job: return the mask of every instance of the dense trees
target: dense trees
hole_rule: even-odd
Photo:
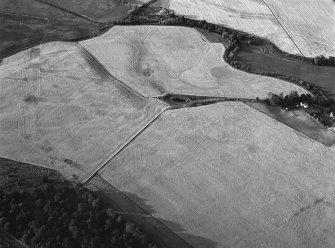
[[[140,231],[137,225],[131,222],[127,222],[123,217],[109,208],[104,208],[102,203],[96,195],[85,188],[78,186],[64,185],[58,187],[46,182],[42,189],[38,188],[31,193],[6,193],[0,190],[0,228],[20,239],[29,246],[33,248],[36,247],[50,248],[54,247],[71,248],[115,248],[119,247],[132,248],[153,248],[157,246],[150,243],[146,234]]]
[[[324,57],[326,56],[321,55],[316,57],[313,60],[313,64],[317,65],[328,66],[335,66],[335,57],[331,56],[329,56],[329,58]]]

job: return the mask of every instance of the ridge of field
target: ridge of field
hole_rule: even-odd
[[[269,92],[289,92],[296,89],[300,94],[306,92],[303,88],[281,80],[258,75],[251,74],[234,69],[225,62],[222,57],[225,50],[222,44],[206,42],[198,32],[191,28],[164,26],[114,26],[109,31],[98,37],[80,42],[100,63],[104,65],[107,71],[118,79],[145,96],[159,96],[168,92],[172,93],[196,95],[236,97],[247,98],[266,97]]]
[[[316,1],[312,0],[295,0],[297,1],[283,0],[279,1],[275,0],[263,0],[289,35],[294,41],[305,56],[312,56],[312,57],[320,55],[331,56],[335,56],[335,5],[333,0],[320,0]]]
[[[26,162],[56,169],[69,179],[73,174],[80,176],[85,176],[106,161],[115,152],[122,147],[135,135],[165,109],[167,105],[157,99],[146,99],[135,93],[111,77],[76,43],[51,42],[24,51],[4,60],[0,68],[0,130],[1,143],[0,148],[0,157]]]
[[[263,37],[267,38],[282,50],[294,54],[301,54],[298,48],[294,43],[267,7],[262,0],[227,0],[223,1],[219,0],[171,0],[170,3],[169,8],[175,11],[177,15],[182,15],[201,20],[205,20],[211,23],[222,24],[232,28]]]
[[[145,209],[150,207],[154,217],[166,220],[166,225],[196,248],[213,247],[267,248],[272,247],[316,248],[334,247],[335,239],[332,231],[335,227],[334,202],[335,178],[335,155],[334,150],[314,141],[258,111],[242,103],[236,102],[226,102],[199,107],[166,111],[131,143],[108,163],[100,173],[102,177],[122,192],[129,192],[131,198],[136,202],[136,198],[144,199],[145,203],[137,202]],[[202,237],[217,245],[211,246],[197,242],[190,235]],[[174,227],[170,222],[179,224],[184,232]]]
[[[319,55],[332,56],[335,54],[335,45],[333,41],[335,37],[335,27],[334,2],[331,0],[325,0],[317,1],[311,0],[305,1],[301,0],[295,1],[285,0],[281,1],[271,0],[227,0],[223,1],[219,0],[213,0],[209,1],[203,0],[171,0],[169,8],[176,11],[177,14],[188,16],[197,19],[204,19],[209,22],[226,25],[232,28],[257,35],[261,37],[267,38],[285,52],[307,56],[315,56]]]

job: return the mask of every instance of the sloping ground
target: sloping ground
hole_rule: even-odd
[[[175,92],[179,94],[187,94],[249,98],[266,97],[269,92],[288,92],[294,90],[305,92],[302,88],[280,80],[246,73],[232,68],[222,60],[224,49],[222,44],[211,43],[205,42],[198,32],[190,28],[163,26],[116,26],[104,34],[98,37],[80,42],[111,74],[145,96],[158,96],[168,92]]]
[[[284,30],[262,0],[224,0],[226,1],[218,0],[171,0],[170,3],[169,8],[173,10],[178,14],[188,16],[197,19],[203,19],[209,22],[226,25],[232,28],[254,34],[269,39],[281,49],[287,52],[295,54],[300,54],[299,50],[297,47]]]
[[[269,39],[281,49],[289,53],[298,54],[302,53],[305,56],[315,56],[319,55],[332,56],[335,54],[335,45],[333,41],[335,37],[335,28],[334,1],[330,0],[322,0],[318,1],[312,0],[305,1],[305,0],[292,1],[288,0],[227,0],[223,1],[219,0],[171,0],[169,8],[175,10],[177,14],[189,16],[199,19],[204,19],[210,22],[223,24],[233,28],[257,35]]]
[[[201,107],[166,111],[148,128],[107,164],[100,175],[122,192],[127,192],[134,201],[138,198],[146,203],[138,202],[146,211],[153,212],[154,217],[166,220],[166,225],[196,248],[211,247],[265,247],[288,247],[297,248],[334,247],[335,243],[333,232],[335,225],[334,202],[335,172],[334,167],[335,151],[318,143],[242,103],[225,102]],[[212,242],[202,244],[185,233],[201,237]],[[179,224],[181,229],[176,228],[171,222]]]
[[[166,104],[154,99],[146,99],[122,85],[107,74],[81,47],[71,43],[53,42],[30,49],[4,60],[0,68],[0,134],[1,139],[0,150],[0,157],[3,157],[56,169],[68,178],[73,174],[84,176],[105,162],[112,154],[116,152],[166,108]]]
[[[326,56],[335,56],[335,50],[335,5],[333,0],[298,0],[294,1],[286,0],[264,0],[264,1],[272,11],[283,27],[294,41],[305,56],[316,56],[322,54]]]

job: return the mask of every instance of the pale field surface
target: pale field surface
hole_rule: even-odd
[[[177,14],[187,16],[194,19],[205,20],[211,23],[221,24],[226,26],[262,37],[267,38],[281,49],[287,52],[295,54],[300,54],[300,53],[296,46],[262,0],[182,0],[171,0],[170,3],[169,8],[175,11]],[[303,7],[304,4],[300,6]]]
[[[36,164],[56,169],[69,178],[73,174],[80,176],[85,176],[106,161],[115,152],[119,149],[166,108],[165,104],[155,99],[146,99],[135,93],[107,75],[99,66],[80,46],[70,43],[52,42],[29,49],[5,60],[0,67],[0,140],[0,157]]]
[[[236,97],[247,98],[266,97],[269,92],[278,93],[282,92],[287,93],[295,89],[300,93],[305,92],[302,88],[282,80],[246,73],[233,68],[223,61],[224,48],[222,44],[214,43],[209,43],[203,40],[199,33],[192,29],[183,27],[155,26],[116,26],[101,36],[88,40],[80,42],[106,69],[111,74],[131,88],[146,96],[158,96],[168,92],[198,95]]]
[[[333,0],[298,0],[294,1],[288,0],[264,0],[268,5],[290,36],[295,42],[305,56],[317,56],[322,54],[326,56],[335,56],[335,5]]]
[[[335,209],[334,189],[335,185],[335,154],[333,149],[322,145],[244,104],[236,102],[225,102],[206,106],[166,111],[131,143],[108,163],[99,174],[122,192],[129,192],[135,196],[132,200],[141,199],[146,202],[142,207],[159,219],[166,220],[166,225],[196,248],[211,247],[235,247],[252,248],[288,247],[297,248],[334,247]],[[206,246],[197,242],[192,236],[202,237],[217,244],[217,246]],[[184,231],[176,230],[172,223],[177,223]]]

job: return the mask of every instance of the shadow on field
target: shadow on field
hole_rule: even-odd
[[[134,222],[139,225],[140,229],[147,233],[150,237],[150,239],[160,247],[171,248],[190,248],[194,247],[199,248],[201,247],[206,248],[213,248],[217,247],[217,243],[203,237],[193,235],[185,232],[184,228],[180,224],[166,220],[154,217],[153,215],[157,213],[153,207],[147,204],[147,200],[140,197],[132,193],[119,191],[100,176],[95,176],[85,186],[91,190],[96,192],[107,205],[123,215],[124,215],[127,220]]]

